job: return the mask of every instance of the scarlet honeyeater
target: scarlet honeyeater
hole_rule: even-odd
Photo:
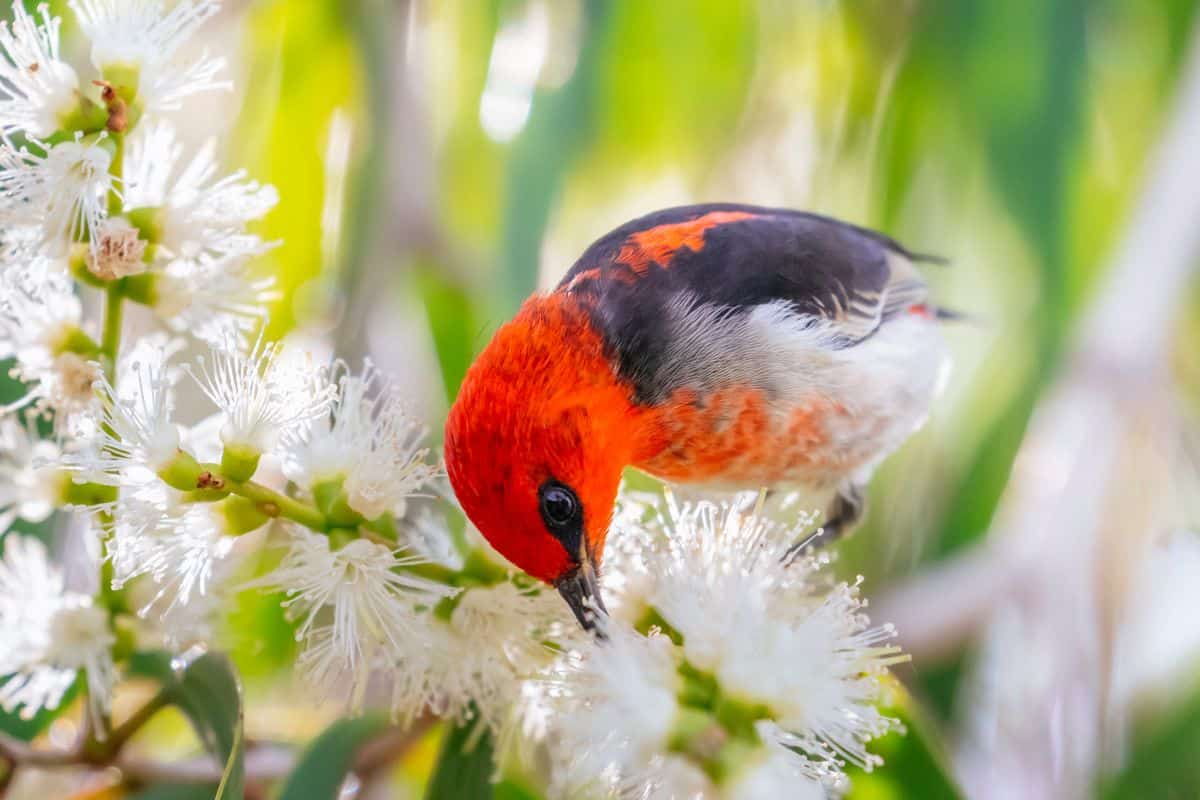
[[[863,510],[863,488],[874,468],[924,422],[946,360],[935,307],[913,262],[925,260],[882,234],[814,214],[727,203],[665,209],[625,224],[591,245],[552,292],[530,297],[513,320],[501,327],[470,369],[446,423],[447,472],[465,512],[498,551],[529,574],[557,586],[585,627],[593,627],[595,608],[603,609],[596,577],[623,469],[631,466],[670,482],[706,483],[732,487],[796,486],[826,491],[831,498],[818,541],[832,540],[858,520]]]

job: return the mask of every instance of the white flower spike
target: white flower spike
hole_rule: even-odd
[[[54,414],[56,425],[61,429],[91,406],[94,399],[93,382],[99,378],[99,368],[92,357],[66,349],[81,332],[82,308],[69,280],[51,261],[35,256],[25,269],[14,267],[0,273],[0,358],[15,358],[10,374],[27,384],[27,394],[7,409],[31,406],[39,413]]]
[[[260,454],[273,449],[284,431],[301,428],[328,411],[336,388],[329,383],[325,368],[309,358],[283,356],[281,345],[265,343],[260,336],[247,354],[231,347],[212,350],[211,360],[200,357],[195,368],[186,368],[201,389],[226,417],[220,437],[225,446],[239,446]]]
[[[397,718],[408,721],[427,711],[462,722],[477,717],[494,731],[499,731],[519,697],[524,679],[543,671],[552,664],[556,653],[546,642],[568,643],[582,631],[565,615],[560,597],[540,585],[521,587],[509,579],[493,586],[465,588],[448,616],[427,615],[424,647],[389,654],[391,660],[380,664],[381,672],[391,680],[391,710]]]
[[[173,350],[160,337],[147,337],[139,340],[118,364],[118,388],[114,388],[106,376],[98,384],[99,419],[86,446],[66,457],[63,462],[87,479],[106,485],[140,487],[169,465],[179,452],[180,430],[173,420],[175,371],[167,362]]]
[[[112,152],[107,145],[107,137],[102,133],[87,137],[77,134],[74,140],[62,142],[52,146],[37,142],[31,147],[17,147],[6,136],[0,144],[0,223],[21,226],[38,226],[41,231],[41,245],[48,255],[62,256],[73,241],[87,235],[95,252],[100,224],[106,214],[108,193],[114,186],[109,170],[112,162]]]
[[[271,246],[245,230],[248,223],[261,218],[279,201],[274,187],[249,180],[243,170],[218,179],[215,142],[211,139],[180,169],[184,148],[178,141],[174,127],[166,120],[142,126],[129,142],[124,174],[126,209],[158,208],[155,220],[158,235],[157,243],[169,258],[193,261],[203,255],[211,258],[242,257],[261,254]]]
[[[611,626],[606,644],[591,648],[578,660],[569,660],[560,667],[556,682],[560,695],[554,752],[560,764],[555,776],[556,788],[566,797],[593,791],[651,783],[666,753],[680,714],[679,696],[682,684],[678,670],[679,658],[667,636],[658,635],[643,636],[622,626]]]
[[[299,436],[289,436],[285,442],[285,470],[289,478],[310,489],[325,481],[343,480],[349,506],[369,520],[377,518],[427,486],[438,474],[437,468],[425,461],[429,451],[421,446],[426,430],[407,413],[404,402],[397,388],[383,377],[368,359],[360,376],[350,375],[343,370],[337,381],[338,397],[329,419],[317,421]]]
[[[78,78],[72,67],[59,59],[59,42],[60,18],[51,16],[45,3],[39,4],[35,16],[29,14],[20,0],[12,4],[12,24],[0,23],[0,129],[5,133],[22,130],[37,138],[48,137],[60,128],[64,117],[78,105]]]
[[[575,664],[561,665],[559,688],[568,709],[551,728],[550,739],[562,742],[557,775],[567,776],[564,791],[571,792],[572,776],[604,776],[606,789],[622,796],[693,796],[679,788],[703,774],[712,778],[697,796],[719,798],[784,796],[823,797],[824,787],[843,787],[847,763],[869,769],[881,763],[865,746],[896,724],[878,711],[887,667],[907,659],[889,641],[896,635],[889,626],[871,627],[855,584],[838,583],[820,574],[817,559],[785,560],[788,549],[812,519],[806,516],[798,526],[782,526],[751,513],[752,503],[677,505],[669,493],[665,511],[625,510],[616,517],[607,567],[614,612],[609,638]],[[654,735],[637,738],[608,713],[615,707],[626,717],[655,707],[655,696],[665,712],[631,727]],[[630,657],[656,641],[664,656],[656,669],[648,659]],[[628,629],[630,623],[649,630],[648,639]],[[728,770],[730,757],[740,768]]]
[[[418,557],[405,557],[382,545],[358,538],[332,549],[330,538],[290,525],[291,547],[278,568],[249,585],[280,590],[287,594],[286,607],[301,623],[296,636],[307,644],[300,663],[312,684],[331,694],[347,693],[350,707],[360,707],[372,667],[381,652],[401,653],[422,645],[421,631],[424,625],[416,606],[432,607],[458,590],[405,572],[402,568],[424,562]],[[335,674],[350,681],[341,685],[325,680]]]
[[[157,277],[152,303],[154,312],[175,332],[189,334],[204,342],[223,346],[232,341],[237,341],[261,325],[267,316],[267,304],[278,298],[272,277],[260,278],[251,274],[247,260],[241,256],[225,256],[217,259],[203,257],[197,261],[181,259],[170,262]]]
[[[0,532],[6,531],[16,518],[35,523],[46,520],[60,502],[65,476],[55,467],[61,454],[59,447],[54,441],[39,438],[32,416],[23,423],[10,414],[0,419]]]
[[[189,62],[175,60],[180,48],[204,22],[217,13],[220,4],[215,0],[183,0],[169,9],[162,0],[70,0],[69,4],[92,43],[91,58],[94,66],[105,74],[118,70],[133,70],[137,76],[138,95],[148,111],[159,112],[179,109],[183,98],[201,91],[230,88],[230,83],[216,78],[224,66],[224,59],[211,57],[206,52]]]
[[[56,709],[81,670],[85,673],[93,718],[99,721],[109,708],[114,672],[111,650],[115,640],[109,628],[107,612],[94,606],[90,597],[64,589],[62,574],[49,563],[45,547],[34,538],[11,534],[4,539],[3,558],[0,562],[0,676],[0,707],[29,719],[42,709]]]
[[[135,578],[147,575],[154,583],[154,593],[137,613],[144,618],[169,616],[195,601],[208,595],[216,579],[218,564],[231,553],[234,539],[223,535],[217,509],[211,505],[186,505],[180,502],[178,493],[158,482],[128,490],[114,503],[98,508],[111,514],[113,521],[112,532],[106,543],[107,555],[113,566],[113,588],[119,590]]]

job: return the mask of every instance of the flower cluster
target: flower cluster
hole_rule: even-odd
[[[0,35],[0,353],[26,391],[0,414],[0,707],[27,715],[61,706],[75,686],[85,693],[98,738],[107,733],[112,686],[137,650],[219,645],[213,623],[232,594],[248,589],[274,592],[295,626],[299,672],[320,694],[353,709],[385,705],[399,721],[436,714],[504,739],[516,736],[551,758],[553,788],[563,794],[734,797],[818,796],[844,782],[845,764],[875,765],[864,745],[893,724],[876,710],[884,670],[899,658],[888,629],[869,626],[856,587],[822,578],[813,559],[783,560],[799,529],[775,525],[740,504],[647,508],[627,499],[612,533],[605,575],[613,614],[601,643],[583,633],[553,589],[509,570],[470,531],[455,537],[432,509],[444,502],[439,469],[399,388],[368,361],[359,370],[262,337],[271,284],[253,275],[252,260],[272,246],[249,229],[276,203],[276,193],[239,172],[220,177],[212,142],[188,156],[167,116],[198,92],[225,89],[220,58],[181,58],[186,40],[218,9],[215,0],[71,0],[70,6],[91,45],[91,65],[67,63],[59,47],[60,21],[41,5],[30,15],[18,1]],[[81,560],[94,573],[77,581],[50,563],[45,545],[11,526],[45,521],[79,514],[91,524]],[[161,324],[135,338],[123,323],[125,309],[141,306]],[[277,559],[245,558],[271,548]]]
[[[555,708],[548,721],[561,770],[557,780],[563,796],[597,795],[736,798],[819,797],[844,787],[847,763],[869,769],[881,763],[865,746],[896,724],[877,710],[888,666],[906,659],[890,641],[895,635],[889,626],[871,627],[855,584],[836,583],[820,574],[821,562],[811,557],[789,559],[789,550],[812,521],[806,514],[793,526],[782,526],[749,509],[754,498],[678,505],[668,492],[665,508],[627,498],[610,535],[614,539],[606,577],[612,613],[606,645],[562,659],[541,700]]]

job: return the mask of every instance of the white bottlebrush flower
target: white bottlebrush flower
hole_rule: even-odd
[[[498,731],[519,696],[523,681],[551,666],[556,655],[551,642],[560,647],[577,640],[582,634],[577,625],[565,613],[560,597],[540,584],[521,586],[508,579],[495,585],[465,588],[448,616],[428,614],[421,648],[384,654],[389,660],[378,661],[376,666],[391,683],[391,709],[398,719],[409,720],[425,712],[466,722],[475,714],[494,731]]]
[[[65,477],[56,467],[61,453],[55,441],[39,438],[32,418],[28,418],[24,424],[11,415],[0,419],[0,532],[6,531],[16,518],[36,523],[45,520],[59,503]]]
[[[209,504],[183,504],[177,493],[161,483],[148,483],[125,492],[116,502],[101,509],[110,513],[113,521],[112,532],[106,543],[107,555],[113,566],[113,589],[120,589],[136,577],[149,576],[155,590],[138,612],[144,618],[153,616],[164,617],[209,594],[220,563],[230,552],[234,540],[224,535],[215,507]]]
[[[153,480],[153,475],[168,466],[179,452],[180,431],[173,419],[175,370],[168,362],[174,348],[171,343],[157,336],[141,338],[119,361],[117,388],[113,387],[106,376],[102,376],[98,386],[99,418],[80,448],[64,459],[66,466],[80,473],[84,479],[115,486],[140,486]]]
[[[812,519],[807,516],[798,527],[786,527],[753,515],[740,504],[697,503],[680,508],[669,497],[666,512],[641,523],[641,552],[634,560],[621,547],[609,570],[637,573],[628,583],[648,588],[647,601],[683,639],[682,653],[690,665],[714,675],[725,694],[749,705],[764,705],[771,713],[759,726],[766,738],[796,751],[797,764],[814,780],[838,780],[847,761],[870,769],[880,761],[866,750],[866,743],[888,731],[894,723],[875,708],[882,692],[881,679],[890,665],[906,660],[890,642],[896,635],[890,626],[871,627],[856,584],[834,583],[819,571],[820,563],[810,557],[785,565],[784,554]],[[616,539],[629,531],[614,531]]]
[[[307,488],[326,481],[343,480],[349,506],[368,519],[375,519],[428,485],[438,473],[436,467],[426,461],[428,450],[421,445],[426,429],[409,415],[398,389],[380,374],[368,359],[359,377],[342,371],[338,379],[338,396],[329,419],[319,419],[298,435],[286,437],[285,467],[288,477]]]
[[[231,347],[214,349],[208,361],[201,355],[195,368],[187,369],[201,389],[224,414],[225,420],[220,432],[221,440],[225,445],[239,445],[261,453],[274,448],[282,432],[306,425],[329,409],[335,389],[328,381],[327,370],[305,354],[285,354],[281,345],[265,343],[260,336],[247,354]]]
[[[0,144],[0,221],[9,225],[41,227],[43,249],[50,255],[63,255],[70,243],[84,234],[89,235],[94,251],[99,227],[106,214],[108,192],[112,189],[113,179],[109,172],[113,154],[104,144],[104,133],[87,138],[77,133],[74,140],[48,145],[37,142],[32,150],[26,146],[18,147],[5,137]]]
[[[611,793],[634,794],[636,787],[651,784],[662,767],[680,711],[679,655],[666,635],[643,636],[623,626],[612,625],[607,642],[567,656],[552,681],[556,714],[548,740],[557,765],[554,775],[555,792],[567,796],[604,796]]]
[[[0,23],[0,130],[6,133],[22,130],[37,138],[48,137],[61,127],[63,117],[78,105],[78,78],[72,67],[59,59],[59,34],[61,19],[50,15],[46,3],[38,4],[35,17],[27,12],[21,0],[12,3],[12,24]]]
[[[44,546],[34,538],[10,534],[4,540],[3,558],[0,562],[0,677],[0,707],[29,719],[40,710],[56,708],[82,669],[85,673],[89,698],[96,720],[108,710],[115,672],[110,651],[116,640],[109,628],[107,613],[93,605],[91,597],[66,590],[61,573],[49,563]]]
[[[248,261],[242,256],[227,256],[215,259],[204,257],[196,261],[181,259],[170,262],[157,276],[152,304],[154,312],[175,332],[189,334],[208,343],[223,343],[238,339],[261,325],[267,315],[266,305],[279,296],[273,289],[274,279],[256,277],[250,272]]]
[[[144,126],[130,139],[123,173],[125,209],[156,208],[157,245],[167,257],[194,260],[204,255],[214,258],[258,255],[271,247],[258,236],[246,233],[247,224],[264,216],[279,200],[274,187],[249,180],[243,170],[218,179],[215,141],[209,140],[182,168],[183,146],[177,140],[174,127],[165,120]]]
[[[740,772],[733,777],[731,783],[722,796],[731,800],[775,800],[784,796],[795,800],[827,800],[830,794],[822,783],[808,777],[798,767],[793,754],[781,746],[770,746],[759,761],[743,764]]]
[[[423,626],[417,607],[431,607],[457,590],[405,572],[403,568],[423,561],[418,557],[408,557],[379,544],[358,538],[337,549],[331,549],[329,538],[296,526],[290,526],[290,549],[278,567],[249,585],[284,591],[288,612],[300,621],[296,639],[306,643],[299,663],[311,683],[330,695],[345,694],[351,707],[360,707],[372,667],[381,652],[402,652],[420,645]]]
[[[86,409],[94,400],[93,383],[99,378],[99,369],[93,358],[63,349],[70,338],[80,330],[82,310],[69,278],[45,259],[36,256],[25,268],[12,268],[0,274],[0,358],[14,358],[11,375],[27,384],[27,394],[12,407],[31,405],[40,412],[53,413],[57,424],[63,424]]]
[[[179,109],[183,98],[201,91],[229,88],[230,83],[216,79],[224,65],[224,59],[211,57],[205,52],[196,58],[184,61],[176,58],[181,47],[203,23],[219,11],[218,0],[183,0],[168,8],[164,0],[70,0],[69,4],[92,45],[91,58],[94,66],[102,72],[113,69],[134,69],[138,76],[138,96],[147,110],[155,112]]]

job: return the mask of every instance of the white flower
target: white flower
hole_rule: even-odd
[[[205,342],[226,342],[237,338],[259,326],[267,316],[266,304],[277,298],[273,278],[256,278],[249,272],[247,259],[239,256],[227,256],[215,259],[203,257],[195,261],[180,259],[171,262],[156,277],[153,311],[176,332],[189,334]]]
[[[0,274],[0,358],[15,358],[10,375],[30,385],[27,394],[9,408],[31,405],[39,412],[54,413],[56,424],[61,426],[86,409],[94,400],[93,383],[99,376],[98,365],[90,358],[62,348],[80,331],[81,306],[66,275],[53,269],[46,259],[36,258],[25,268],[12,268]]]
[[[680,508],[669,500],[667,513],[643,525],[641,559],[616,558],[608,569],[645,573],[631,583],[649,587],[648,602],[683,639],[682,652],[689,664],[716,677],[723,694],[745,704],[769,708],[769,716],[757,723],[762,737],[796,752],[797,767],[813,780],[839,781],[846,761],[869,769],[881,761],[867,751],[865,743],[887,732],[895,723],[877,710],[887,666],[906,660],[889,641],[896,635],[890,626],[871,627],[858,594],[858,584],[834,583],[819,573],[820,562],[805,558],[785,566],[784,556],[810,518],[798,527],[784,527],[742,511],[739,505],[700,503]]]
[[[32,418],[28,418],[24,425],[12,416],[0,418],[0,532],[6,531],[16,517],[34,523],[47,519],[59,501],[64,479],[55,466],[60,456],[59,447],[54,441],[39,438]]]
[[[10,225],[41,227],[41,244],[49,255],[62,255],[71,242],[86,233],[95,247],[100,224],[106,213],[108,192],[112,189],[113,179],[109,171],[112,160],[112,152],[103,145],[106,137],[102,134],[85,139],[80,133],[72,140],[50,146],[36,141],[33,150],[24,146],[19,148],[6,138],[0,144],[0,221]]]
[[[234,539],[223,535],[223,528],[216,516],[217,510],[210,504],[182,504],[177,493],[160,483],[149,483],[125,492],[116,502],[103,508],[113,516],[113,531],[106,544],[107,556],[113,564],[113,589],[121,589],[128,582],[140,576],[149,576],[154,584],[154,594],[137,612],[144,618],[154,615],[164,617],[208,594],[215,579],[218,563],[229,554]]]
[[[284,606],[301,622],[295,637],[306,642],[299,664],[311,683],[330,694],[345,693],[352,708],[360,708],[374,659],[383,651],[402,652],[420,644],[421,623],[416,606],[431,607],[457,590],[404,572],[404,568],[422,562],[420,558],[403,556],[384,546],[362,539],[351,540],[339,549],[330,550],[329,538],[296,526],[290,526],[291,548],[277,568],[249,585],[281,590],[288,596]]]
[[[123,355],[118,365],[118,388],[114,388],[106,376],[102,376],[98,388],[100,409],[98,422],[86,440],[86,445],[63,459],[66,465],[91,481],[118,486],[138,486],[153,481],[153,475],[167,466],[179,452],[180,432],[173,419],[175,371],[167,362],[174,348],[158,336],[140,338],[128,353]]]
[[[829,796],[823,784],[808,777],[798,768],[793,754],[781,746],[771,746],[761,761],[744,765],[741,773],[737,775],[725,794],[730,800],[775,800],[784,796],[795,800],[825,800]]]
[[[309,489],[321,482],[343,479],[349,505],[367,519],[375,519],[424,487],[437,475],[437,469],[425,461],[428,451],[420,446],[425,429],[408,415],[398,389],[381,375],[368,359],[360,377],[343,372],[338,379],[338,396],[329,419],[316,421],[299,435],[286,437],[285,470],[288,477]]]
[[[520,694],[523,680],[551,666],[556,653],[548,644],[569,642],[580,633],[578,627],[565,616],[561,598],[542,585],[519,586],[510,580],[494,585],[463,589],[448,618],[427,612],[422,648],[383,654],[391,659],[376,664],[379,671],[391,681],[391,711],[399,718],[407,721],[424,712],[465,721],[477,713],[480,719],[497,732]]]
[[[556,680],[558,713],[550,735],[551,749],[560,765],[553,778],[558,791],[566,796],[584,796],[595,791],[631,794],[636,787],[651,783],[661,768],[680,710],[679,693],[682,685],[678,670],[678,655],[668,637],[660,635],[643,636],[623,626],[612,625],[607,641],[567,660],[559,668]]]
[[[0,105],[0,129],[7,133],[22,129],[34,137],[48,137],[62,126],[62,118],[78,104],[78,79],[74,70],[59,58],[59,32],[61,19],[50,16],[46,3],[38,4],[37,11],[40,24],[26,11],[22,0],[16,0],[12,5],[13,19],[11,25],[0,23]]]
[[[163,0],[70,0],[69,4],[92,43],[91,59],[95,67],[103,72],[111,68],[136,69],[139,77],[138,94],[147,110],[155,112],[178,109],[184,97],[204,90],[229,88],[230,84],[215,78],[224,66],[224,59],[211,57],[206,53],[188,62],[176,62],[175,57],[180,48],[204,22],[220,10],[217,0],[182,0],[168,11]]]
[[[274,187],[249,180],[243,170],[217,180],[216,142],[210,139],[181,170],[177,170],[183,155],[183,147],[177,140],[174,128],[169,122],[161,121],[141,128],[129,142],[124,173],[124,208],[157,208],[158,246],[168,257],[193,260],[204,254],[212,258],[259,255],[270,247],[257,236],[245,232],[247,224],[264,216],[279,200]]]
[[[261,453],[273,449],[281,433],[307,424],[329,409],[335,387],[329,384],[325,368],[300,355],[284,355],[281,345],[264,343],[260,335],[248,354],[232,348],[213,349],[210,363],[200,356],[197,368],[188,370],[199,386],[226,417],[220,432],[221,440],[225,445],[242,445]]]
[[[109,628],[107,614],[93,605],[90,597],[65,590],[62,575],[48,561],[44,545],[32,538],[11,534],[5,538],[3,558],[0,562],[0,676],[0,706],[10,712],[19,711],[22,717],[31,719],[39,710],[56,708],[81,669],[85,672],[88,688],[88,698],[97,719],[108,710],[114,674],[111,650],[115,640]]]

